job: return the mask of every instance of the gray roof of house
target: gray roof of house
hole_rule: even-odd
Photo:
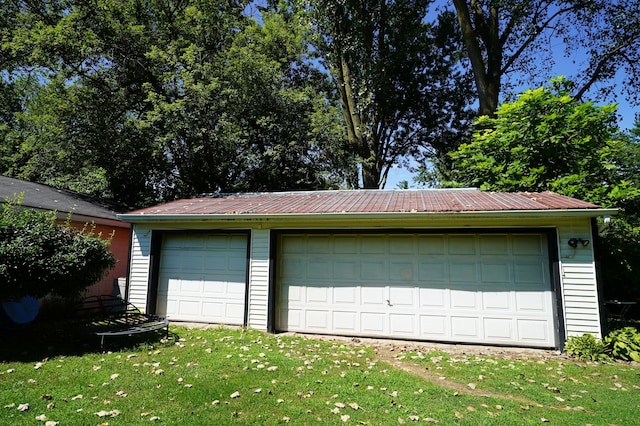
[[[42,184],[4,176],[0,176],[0,202],[4,202],[6,198],[12,199],[20,194],[24,194],[22,205],[27,207],[45,210],[54,210],[63,213],[71,213],[87,217],[117,220],[117,213],[104,203],[86,195],[63,189],[57,188]]]

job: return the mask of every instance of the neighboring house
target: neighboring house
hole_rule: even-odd
[[[567,337],[589,332],[601,338],[601,313],[593,248],[595,217],[617,213],[583,201],[551,193],[490,193],[471,189],[390,191],[370,190],[231,194],[183,200],[120,215],[120,219],[133,223],[130,269],[129,301],[148,312],[163,315],[174,321],[236,324],[272,332],[281,331],[486,344],[562,348]]]
[[[70,225],[76,228],[82,228],[87,224],[95,224],[95,233],[101,233],[102,238],[108,238],[113,234],[110,249],[117,262],[103,279],[86,290],[86,295],[114,294],[114,280],[126,278],[131,225],[117,219],[117,213],[107,206],[88,196],[67,190],[55,188],[50,186],[4,176],[0,176],[0,202],[23,195],[22,206],[35,209],[56,211],[58,222],[63,223],[70,219]]]

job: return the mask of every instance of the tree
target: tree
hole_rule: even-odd
[[[605,291],[608,297],[640,297],[640,253],[638,249],[640,241],[640,180],[640,142],[631,135],[620,134],[616,124],[615,106],[598,106],[590,102],[580,102],[571,95],[573,88],[565,79],[554,79],[550,86],[527,91],[512,102],[502,104],[496,112],[496,117],[481,116],[476,122],[477,129],[470,143],[462,144],[457,151],[451,153],[454,166],[450,185],[479,187],[490,191],[551,191],[578,198],[609,208],[619,208],[619,214],[611,220],[611,224],[599,244]]]
[[[5,300],[19,299],[25,296],[40,298],[50,294],[62,296],[77,296],[83,290],[103,277],[104,273],[116,263],[108,248],[110,240],[104,240],[94,234],[90,226],[84,231],[56,224],[56,213],[22,208],[18,200],[5,200],[0,213],[0,299]]]
[[[315,70],[303,29],[291,16],[265,12],[260,21],[244,13],[248,1],[194,0],[179,2],[125,0],[121,1],[48,1],[46,7],[37,2],[20,3],[10,27],[2,33],[5,50],[12,53],[4,68],[9,76],[29,80],[21,100],[23,108],[13,122],[12,130],[3,140],[4,173],[98,195],[135,208],[170,199],[220,191],[236,191],[325,188],[335,184],[334,161],[343,161],[338,152],[345,138],[332,122],[336,121],[336,94],[325,75]]]
[[[350,187],[376,188],[384,186],[390,168],[405,156],[437,155],[454,142],[453,137],[468,117],[466,108],[469,103],[466,75],[457,67],[460,47],[452,13],[441,14],[437,22],[427,24],[426,17],[431,0],[355,0],[323,1],[302,2],[302,11],[308,15],[316,36],[315,44],[334,80],[340,96],[343,119],[352,153],[360,170],[360,179],[349,182]]]
[[[558,45],[564,46],[566,57],[584,56],[588,60],[576,64],[576,75],[571,77],[578,83],[571,94],[580,100],[598,83],[602,94],[610,94],[617,71],[624,70],[626,76],[624,85],[629,94],[637,93],[640,88],[640,52],[637,46],[640,42],[640,4],[635,0],[525,0],[513,1],[491,0],[452,0],[464,38],[466,49],[475,80],[480,115],[493,115],[498,107],[501,93],[507,82],[517,86],[519,75],[542,75],[548,79]]]

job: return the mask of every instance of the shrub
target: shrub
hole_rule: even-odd
[[[624,327],[624,328],[613,331],[605,338],[605,344],[612,357],[623,360],[640,362],[640,333],[635,327]]]
[[[102,278],[105,272],[115,264],[115,260],[108,248],[111,240],[102,240],[99,235],[95,235],[93,225],[80,230],[57,224],[55,212],[44,211],[22,208],[19,200],[6,200],[0,212],[0,300],[18,299],[28,295],[39,298],[49,294],[65,297],[76,296],[84,289]]]
[[[606,353],[606,346],[604,342],[590,334],[584,334],[581,336],[573,336],[567,339],[565,347],[566,352],[571,356],[584,361],[605,361],[609,358]]]

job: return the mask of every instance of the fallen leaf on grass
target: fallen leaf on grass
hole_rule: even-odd
[[[341,417],[341,421],[346,423],[347,422],[349,421],[350,417],[349,415],[342,415]]]
[[[339,408],[344,408],[347,406],[344,403],[340,402],[335,402],[335,404],[334,405]]]
[[[476,388],[476,384],[472,383],[470,383],[467,385],[470,389],[475,390]]]
[[[349,405],[352,409],[357,410],[361,407],[356,403],[349,403]]]
[[[467,406],[466,408],[467,410],[473,412],[477,410],[472,406]]]
[[[46,415],[42,414],[37,416],[34,418],[38,421],[40,421],[45,422],[47,419]]]
[[[83,395],[81,394],[79,394],[71,398],[71,400],[75,400],[82,399],[83,397]]]
[[[464,418],[463,414],[461,414],[458,410],[457,412],[456,410],[454,414],[456,418],[460,419]]]
[[[338,414],[340,413],[340,409],[336,407],[331,410],[329,411],[334,414]]]
[[[18,405],[17,410],[22,412],[30,410],[29,409],[29,404],[27,403],[22,404]]]
[[[119,377],[119,374],[115,373],[111,375],[110,376],[110,380],[114,380]]]
[[[237,391],[233,393],[230,396],[230,398],[236,398],[240,397],[239,391],[238,393]]]
[[[285,417],[282,418],[283,422],[288,423],[289,423],[290,419],[290,418],[285,416]]]
[[[541,422],[546,422],[544,423],[550,422],[549,420],[545,418],[541,418],[541,420],[540,418]]]
[[[428,418],[423,419],[424,421],[429,423],[438,424],[439,422],[439,421],[433,418],[428,417]]]
[[[115,417],[121,414],[122,413],[118,410],[114,410],[108,411],[103,410],[95,413],[98,417]]]
[[[59,426],[59,422],[55,421],[46,421],[45,426]]]

